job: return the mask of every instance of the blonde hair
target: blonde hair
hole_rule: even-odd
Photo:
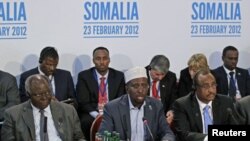
[[[188,61],[188,65],[189,69],[195,70],[197,71],[202,68],[207,68],[205,69],[209,68],[207,61],[207,59],[205,55],[201,53],[196,53],[198,54],[193,54]]]

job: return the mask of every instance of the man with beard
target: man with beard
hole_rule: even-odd
[[[116,99],[112,101],[105,105],[103,119],[99,130],[100,134],[104,134],[105,131],[113,132],[114,130],[120,134],[120,140],[143,141],[158,141],[162,140],[171,141],[175,141],[175,137],[173,133],[168,125],[164,115],[164,111],[162,103],[158,100],[154,98],[147,96],[148,92],[149,86],[148,80],[145,68],[141,67],[135,67],[130,69],[125,72],[126,88],[127,94]]]
[[[97,47],[93,52],[93,62],[95,66],[87,70],[82,71],[78,75],[78,79],[76,87],[77,94],[78,108],[78,113],[81,120],[81,124],[83,132],[88,141],[90,138],[90,129],[92,124],[94,120],[98,115],[102,115],[104,105],[110,101],[124,94],[125,92],[125,85],[124,76],[123,72],[121,72],[112,68],[109,68],[110,58],[108,49],[104,47]]]

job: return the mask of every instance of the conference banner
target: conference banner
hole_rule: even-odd
[[[238,66],[246,69],[250,69],[250,42],[249,38],[250,30],[250,0],[178,0],[174,1],[164,0],[0,0],[0,69],[9,72],[17,77],[17,81],[21,73],[37,66],[40,52],[45,46],[52,46],[58,49],[59,57],[59,61],[58,68],[69,70],[72,74],[75,82],[79,72],[93,66],[92,59],[92,50],[99,46],[103,46],[109,49],[111,58],[110,67],[123,71],[134,66],[147,66],[154,55],[162,54],[168,57],[170,61],[170,70],[176,73],[177,77],[179,77],[180,70],[187,67],[187,62],[191,55],[195,53],[201,53],[205,54],[208,60],[210,69],[214,69],[222,64],[221,55],[224,47],[230,45],[235,46],[239,51],[239,59]]]

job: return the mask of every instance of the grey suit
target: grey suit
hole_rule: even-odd
[[[120,139],[123,140],[130,139],[131,137],[130,113],[129,106],[128,95],[124,95],[106,104],[104,108],[104,113],[102,122],[100,127],[99,132],[103,134],[105,130],[110,131],[108,132],[116,131],[121,134],[120,135]],[[146,120],[147,118],[148,124],[148,125],[156,141],[165,139],[169,141],[174,141],[175,137],[173,133],[167,124],[164,114],[162,104],[161,102],[155,99],[150,97],[146,97],[146,104],[144,107],[144,116]]]
[[[12,108],[7,109],[4,117],[5,119],[3,125],[1,134],[2,136],[2,140],[7,141],[15,140],[16,141],[34,141],[35,139],[35,129],[33,113],[30,100],[16,106],[10,107]],[[80,122],[77,114],[76,111],[73,106],[66,104],[58,102],[53,102],[53,100],[50,104],[53,120],[58,133],[62,141],[84,140],[84,137],[80,127]]]
[[[8,73],[1,71],[0,72],[0,121],[4,120],[3,119],[3,114],[6,109],[12,106],[20,103],[20,99],[19,95],[18,90],[16,79],[15,77]]]

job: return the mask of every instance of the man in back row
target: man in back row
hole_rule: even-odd
[[[28,77],[34,74],[41,74],[47,76],[49,79],[50,86],[52,87],[52,93],[53,97],[52,98],[53,100],[64,101],[69,99],[74,99],[75,97],[75,92],[73,80],[70,72],[65,70],[60,69],[56,69],[59,61],[59,56],[56,49],[53,47],[48,47],[50,46],[43,48],[40,54],[39,62],[39,66],[30,70],[27,71],[21,74],[20,81],[19,91],[21,99],[21,102],[27,101],[29,97],[26,93],[25,86],[25,82]],[[76,107],[76,101],[74,104],[75,104]]]
[[[235,101],[250,94],[250,78],[248,70],[237,67],[238,60],[239,54],[238,50],[233,46],[228,46],[223,49],[222,58],[224,64],[212,71],[216,79],[217,85],[218,83],[217,88],[218,93],[230,96],[234,101]]]
[[[77,114],[75,108],[71,105],[55,101],[52,101],[52,91],[49,82],[49,80],[45,75],[36,74],[28,77],[25,83],[25,88],[30,98],[30,100],[18,105],[12,107],[6,110],[4,117],[3,127],[1,133],[2,137],[2,141],[28,141],[32,140],[49,141],[84,141],[84,137],[80,127],[80,121]]]
[[[84,134],[87,140],[90,140],[90,129],[92,124],[94,120],[97,116],[102,114],[103,110],[103,106],[110,101],[124,94],[125,92],[125,87],[124,74],[121,72],[112,68],[109,68],[110,58],[108,49],[104,47],[97,47],[93,52],[93,62],[95,66],[89,69],[83,71],[79,73],[76,88],[77,93],[78,109],[79,116],[81,120],[82,128]]]

